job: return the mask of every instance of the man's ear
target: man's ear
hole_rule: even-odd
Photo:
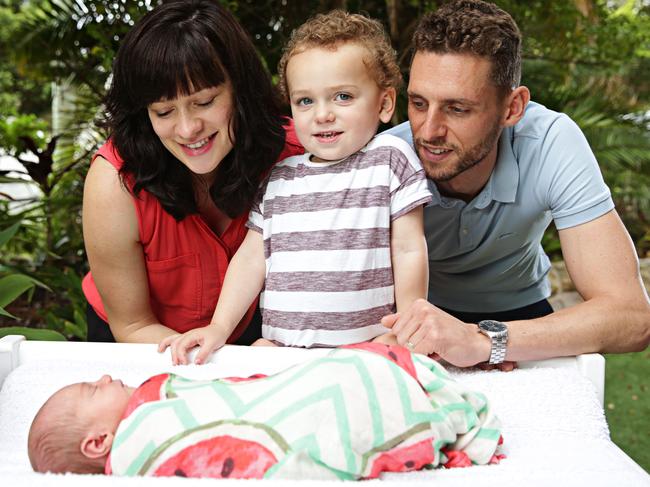
[[[530,93],[527,87],[523,86],[518,86],[507,96],[505,101],[503,126],[513,126],[520,121],[524,115],[526,107],[530,99]]]
[[[104,432],[100,433],[88,433],[83,439],[80,445],[81,454],[90,459],[97,459],[106,456],[110,451],[114,438],[114,434],[109,432]]]
[[[385,89],[382,95],[381,103],[381,107],[379,115],[381,122],[386,123],[390,121],[395,109],[396,105],[396,92],[395,88],[391,88]]]

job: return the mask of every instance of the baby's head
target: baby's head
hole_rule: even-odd
[[[388,123],[395,108],[396,91],[403,81],[390,40],[380,22],[361,15],[336,10],[326,14],[317,14],[293,32],[278,66],[280,90],[291,106],[297,136],[307,151],[313,155],[313,161],[332,161],[344,158],[363,148],[375,134],[380,122]]]
[[[113,381],[110,376],[106,375],[97,381],[72,384],[59,390],[50,397],[41,408],[32,422],[28,439],[28,452],[32,468],[38,472],[46,472],[103,473],[107,455],[110,451],[115,433],[134,389],[126,386],[119,380]]]

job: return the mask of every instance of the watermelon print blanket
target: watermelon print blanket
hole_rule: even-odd
[[[410,353],[406,348],[372,343],[364,343],[332,350],[327,356],[300,364],[273,375],[203,381],[189,380],[169,373],[151,377],[135,391],[119,426],[106,467],[106,474],[232,478],[354,479],[374,478],[384,471],[406,471],[441,466],[463,466],[498,462],[497,448],[501,441],[500,426],[484,395],[467,390],[449,376],[442,366],[425,356]]]

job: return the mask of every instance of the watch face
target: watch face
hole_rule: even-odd
[[[486,331],[491,332],[496,332],[496,333],[505,331],[508,327],[503,323],[498,321],[488,320],[484,320],[479,323],[480,328]]]

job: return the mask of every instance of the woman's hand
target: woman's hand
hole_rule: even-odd
[[[188,365],[188,352],[196,346],[200,347],[193,363],[198,364],[204,363],[209,354],[217,350],[223,346],[228,338],[229,334],[225,332],[217,325],[209,325],[204,327],[191,330],[183,334],[177,334],[165,338],[159,343],[158,352],[163,353],[168,347],[171,349],[172,361],[173,365]]]

